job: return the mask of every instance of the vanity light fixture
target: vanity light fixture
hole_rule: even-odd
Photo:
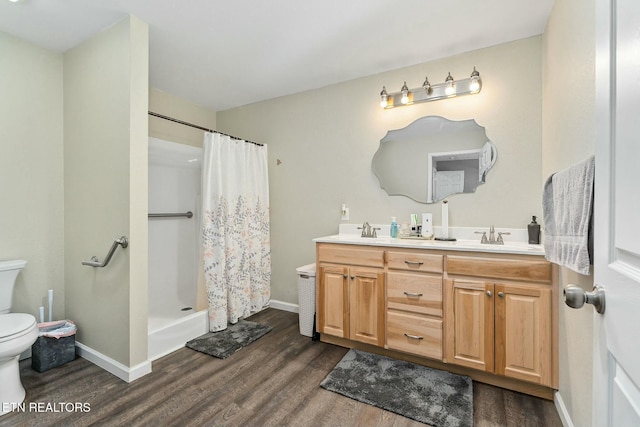
[[[428,77],[425,77],[425,80],[423,84],[423,88],[426,94],[428,95],[431,91],[431,85],[428,79]]]
[[[401,104],[405,105],[409,103],[409,89],[406,84],[406,81],[405,81],[401,89]]]
[[[449,71],[448,75],[445,80],[445,94],[449,96],[455,95],[456,93],[455,82]]]
[[[474,66],[473,72],[471,73],[470,80],[469,88],[472,93],[476,93],[479,92],[481,86],[480,84],[480,80],[479,73]]]
[[[480,77],[480,73],[474,68],[469,78],[460,80],[455,80],[449,72],[443,83],[433,84],[426,78],[421,88],[409,89],[405,81],[399,92],[391,93],[387,93],[385,85],[380,93],[380,104],[382,108],[387,109],[418,103],[427,102],[464,95],[480,93],[482,87],[482,83]]]
[[[382,108],[386,108],[388,104],[388,94],[384,85],[383,88],[380,94],[381,99],[380,104]]]

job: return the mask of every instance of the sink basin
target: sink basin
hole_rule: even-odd
[[[454,242],[446,242],[457,246],[477,250],[481,250],[489,252],[521,252],[523,251],[544,254],[544,249],[542,245],[532,245],[527,243],[513,242],[507,242],[503,245],[493,244],[484,244],[474,240],[458,240]]]

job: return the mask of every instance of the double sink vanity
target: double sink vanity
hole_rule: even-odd
[[[399,239],[387,237],[367,238],[356,234],[341,234],[314,239],[316,247],[317,281],[316,298],[317,326],[322,341],[377,353],[468,376],[475,380],[549,399],[558,387],[557,312],[557,272],[555,265],[545,260],[542,246],[515,242],[502,245],[481,244],[479,240],[458,240],[454,242]]]

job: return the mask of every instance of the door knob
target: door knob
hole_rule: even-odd
[[[599,314],[603,314],[605,310],[605,290],[600,286],[596,285],[591,292],[584,291],[583,289],[578,286],[572,284],[565,286],[563,293],[565,304],[572,308],[578,309],[583,307],[585,303],[593,305],[595,309]]]

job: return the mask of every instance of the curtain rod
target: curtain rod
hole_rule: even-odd
[[[263,144],[250,141],[221,132],[202,127],[201,126],[190,123],[177,119],[157,113],[151,111],[147,111],[149,115],[180,124],[191,127],[211,133],[215,133],[227,136],[235,140],[243,141],[259,146],[263,146]]]

